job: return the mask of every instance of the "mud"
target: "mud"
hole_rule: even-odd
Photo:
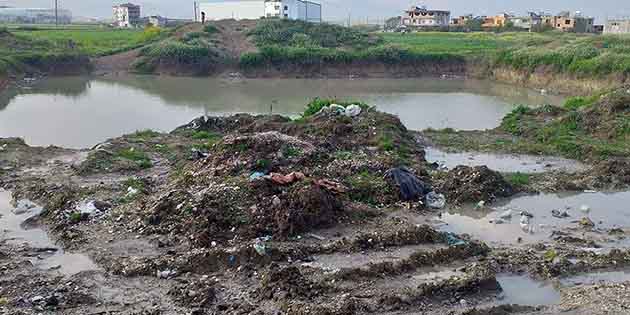
[[[625,249],[626,219],[622,208],[626,193],[577,195],[576,200],[550,196],[521,197],[505,204],[504,199],[517,192],[501,174],[484,167],[458,167],[450,171],[435,169],[425,160],[424,148],[396,117],[365,107],[356,118],[323,113],[298,120],[277,116],[200,117],[170,133],[140,132],[112,139],[86,150],[29,147],[18,139],[2,139],[0,184],[9,191],[2,196],[13,199],[14,207],[3,207],[0,268],[7,271],[0,281],[0,310],[9,314],[96,314],[103,313],[146,314],[496,314],[554,312],[568,304],[590,309],[594,303],[566,294],[580,285],[599,285],[603,279],[611,292],[618,290],[608,281],[619,274],[591,274],[587,272],[615,272],[630,264],[630,254]],[[499,235],[510,242],[494,242],[479,220],[496,215],[496,207],[508,207],[531,212],[534,221],[546,219],[556,223],[543,238],[514,237],[509,230]],[[402,166],[428,189],[446,195],[448,207],[443,210],[428,209],[421,198],[405,200],[386,174]],[[581,208],[582,203],[590,205],[589,216],[595,226],[583,227],[578,220],[552,217],[548,205]],[[448,220],[450,212],[486,200],[470,211],[474,216],[470,228]],[[547,291],[546,282],[570,281],[558,290]],[[521,230],[517,222],[502,225],[507,229]],[[435,220],[440,211],[447,227]],[[591,281],[571,277],[587,276]],[[523,292],[533,293],[523,300]]]

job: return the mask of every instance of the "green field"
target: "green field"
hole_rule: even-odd
[[[55,50],[71,50],[92,56],[106,55],[139,47],[161,36],[162,32],[158,29],[135,30],[131,29],[123,29],[123,30],[103,28],[71,28],[58,30],[57,29],[15,30],[10,30],[14,35],[27,40],[42,41],[46,41],[54,45]]]

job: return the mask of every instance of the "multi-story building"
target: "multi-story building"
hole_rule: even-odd
[[[139,5],[135,5],[130,3],[126,3],[113,7],[114,26],[119,27],[133,27],[137,26],[141,24],[141,9]]]
[[[451,19],[450,24],[451,27],[462,27],[466,26],[467,22],[475,18],[473,16],[472,14],[469,15],[461,16]]]
[[[404,15],[401,18],[401,24],[408,27],[425,28],[448,28],[450,21],[450,11],[438,10],[430,10],[423,6],[415,6],[405,11]]]
[[[483,28],[497,28],[504,27],[510,19],[510,15],[504,13],[499,15],[486,17],[484,19],[482,25]]]
[[[594,18],[582,16],[579,11],[573,14],[569,12],[562,12],[553,17],[553,21],[551,25],[556,29],[564,32],[587,33],[594,33]],[[552,19],[545,19],[548,23]]]
[[[322,8],[321,4],[310,1],[302,0],[265,0],[265,18],[281,18],[299,20],[318,23],[321,22],[322,16]]]
[[[630,19],[609,19],[605,25],[603,30],[604,34],[630,34]]]

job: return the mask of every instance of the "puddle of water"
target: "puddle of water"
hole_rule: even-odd
[[[31,247],[39,249],[48,249],[41,252],[37,257],[33,257],[31,261],[36,267],[46,270],[53,270],[65,275],[72,275],[83,271],[94,270],[98,270],[98,266],[88,257],[85,255],[73,253],[65,253],[61,248],[57,247],[44,230],[37,227],[32,227],[33,224],[29,220],[40,213],[42,209],[30,202],[24,200],[18,201],[15,207],[11,205],[11,194],[6,191],[0,190],[0,229],[2,240],[6,240],[9,244],[22,244],[26,243]]]
[[[588,274],[576,276],[561,280],[560,283],[564,286],[589,285],[601,283],[621,283],[630,281],[630,271],[624,270],[626,271],[605,271],[589,273]]]
[[[490,243],[507,245],[516,244],[518,238],[522,238],[522,243],[527,244],[548,240],[553,230],[559,230],[566,227],[578,227],[577,221],[587,216],[595,223],[597,228],[607,229],[630,226],[630,192],[602,193],[560,194],[543,194],[532,196],[524,196],[501,202],[496,203],[490,213],[482,210],[475,210],[473,206],[449,210],[441,215],[440,221],[447,224],[440,225],[440,229],[460,234],[467,233],[478,239]],[[528,228],[522,229],[519,211],[526,211],[534,215]],[[503,224],[492,223],[510,208],[512,212],[512,218],[504,220]],[[552,216],[552,209],[563,211],[568,208],[569,218],[557,218]],[[587,214],[579,209],[586,205],[591,209]],[[530,233],[530,227],[534,229],[533,233]]]
[[[248,80],[233,82],[219,79],[152,76],[126,76],[114,78],[95,78],[79,77],[51,78],[38,83],[30,90],[6,91],[0,98],[0,137],[21,136],[31,145],[54,145],[76,148],[90,147],[109,138],[147,128],[169,131],[201,114],[222,115],[242,112],[246,113],[295,115],[301,113],[306,103],[315,97],[326,97],[362,100],[384,111],[398,115],[409,129],[444,128],[448,127],[464,130],[495,128],[501,119],[518,104],[534,105],[563,103],[562,97],[541,95],[535,91],[486,81],[471,80],[409,79],[327,80],[281,79]]]
[[[572,173],[586,169],[586,166],[577,161],[567,159],[552,157],[541,157],[529,155],[520,155],[492,154],[471,152],[455,153],[448,153],[433,147],[425,148],[427,162],[435,162],[449,169],[462,165],[474,167],[485,165],[496,171],[503,172],[540,173],[555,170],[560,170]]]
[[[378,263],[399,261],[408,258],[417,251],[432,251],[445,246],[424,244],[422,245],[405,246],[393,249],[390,251],[384,251],[361,253],[344,254],[342,253],[326,255],[316,256],[314,262],[308,263],[308,266],[330,270],[349,268],[359,268],[365,266],[370,263]]]
[[[537,306],[559,304],[561,296],[559,291],[554,288],[552,284],[547,284],[536,281],[526,276],[510,275],[497,275],[497,281],[503,290],[499,297],[501,301],[501,304],[516,304],[526,306]]]

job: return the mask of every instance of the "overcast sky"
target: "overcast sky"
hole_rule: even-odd
[[[630,16],[630,0],[435,0],[421,1],[399,0],[319,0],[324,6],[324,19],[329,20],[346,19],[350,11],[353,18],[380,18],[400,15],[402,10],[414,4],[424,4],[431,8],[451,10],[453,15],[472,13],[479,15],[490,15],[505,11],[519,13],[524,13],[530,10],[538,11],[542,10],[554,13],[564,10],[575,11],[581,11],[585,14],[595,16],[602,24],[606,18],[626,15]],[[142,5],[143,15],[155,14],[170,17],[192,18],[193,13],[193,0],[131,0],[131,2]],[[111,15],[111,6],[123,1],[97,0],[59,0],[61,6],[72,11],[75,16],[106,18]],[[55,0],[0,0],[0,5],[23,7],[51,7]]]

